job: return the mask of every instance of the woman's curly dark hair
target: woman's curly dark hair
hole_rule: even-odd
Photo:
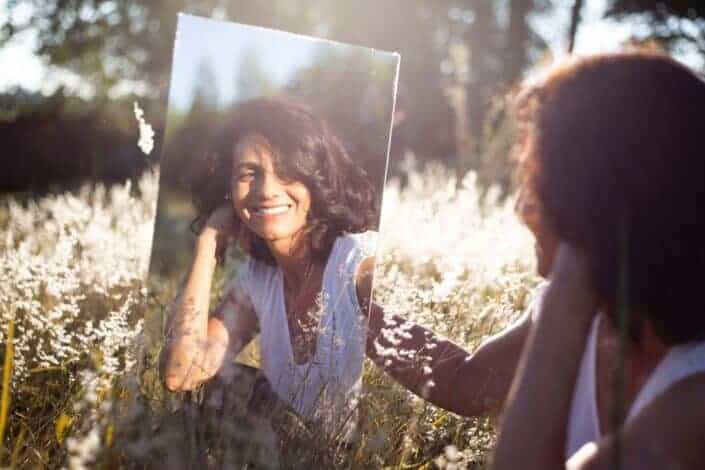
[[[205,154],[202,169],[190,182],[190,191],[198,215],[190,227],[198,235],[212,211],[222,204],[230,193],[234,149],[243,139],[255,136],[261,137],[271,153],[275,170],[282,179],[304,183],[311,194],[311,205],[306,226],[306,238],[314,258],[321,260],[327,259],[335,239],[343,233],[359,233],[376,227],[379,215],[374,190],[364,170],[352,160],[340,139],[326,122],[318,117],[305,105],[287,97],[255,98],[236,105],[228,116],[227,121]],[[264,241],[239,223],[235,237],[243,250],[253,258],[274,265],[275,261]]]
[[[659,337],[669,345],[705,338],[705,315],[703,311],[705,282],[705,83],[691,71],[666,56],[650,52],[624,52],[575,59],[551,70],[542,81],[521,91],[517,101],[517,115],[521,128],[519,176],[524,207],[533,207],[536,211],[523,211],[538,219],[560,238],[584,250],[590,263],[593,288],[613,319],[619,296],[618,279],[621,258],[627,274],[626,296],[631,311],[651,320]]]

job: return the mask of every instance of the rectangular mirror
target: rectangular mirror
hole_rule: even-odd
[[[276,31],[182,14],[179,18],[173,58],[168,117],[160,169],[159,195],[149,274],[151,287],[165,307],[146,318],[147,340],[155,356],[160,354],[166,386],[179,392],[218,382],[265,382],[275,400],[302,419],[329,434],[342,421],[325,419],[324,414],[340,415],[361,388],[362,365],[365,355],[366,312],[371,296],[371,280],[390,141],[399,61],[397,54]],[[221,344],[228,351],[198,363],[197,358],[209,355]],[[237,366],[230,365],[237,352]],[[253,336],[257,340],[244,348]]]

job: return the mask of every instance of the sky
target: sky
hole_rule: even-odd
[[[195,72],[199,64],[206,63],[216,79],[214,85],[216,94],[226,101],[236,98],[235,82],[238,66],[244,55],[253,50],[257,52],[259,64],[267,73],[269,79],[277,85],[282,86],[295,70],[310,63],[315,52],[315,43],[302,37],[263,28],[241,25],[183,14],[179,14],[171,77],[169,103],[183,109],[188,109],[197,78]]]
[[[29,90],[50,93],[62,82],[78,92],[89,93],[86,88],[82,87],[80,78],[67,72],[59,72],[49,69],[40,58],[33,55],[32,50],[36,35],[31,31],[27,31],[0,50],[0,92],[19,85]],[[234,54],[241,54],[247,46],[252,46],[262,50],[266,69],[273,71],[273,78],[279,82],[286,79],[286,75],[309,61],[314,43],[309,43],[312,47],[306,47],[302,36],[301,42],[289,40],[282,32],[282,41],[271,41],[271,30],[252,27],[250,35],[242,35],[242,40],[228,40],[227,44],[231,47]],[[638,23],[618,23],[601,19],[606,6],[606,0],[587,0],[583,9],[582,20],[576,40],[575,52],[581,54],[613,50],[640,28]],[[544,38],[555,54],[565,50],[567,28],[572,0],[558,1],[551,18],[540,21],[533,21],[533,25]],[[213,23],[217,32],[209,37],[202,36],[196,41],[185,41],[192,31],[184,31],[182,44],[179,46],[185,55],[204,53],[212,57],[222,52],[222,42],[218,36],[233,38],[232,27],[219,23]],[[220,64],[214,70],[222,89],[218,91],[227,96],[234,96],[233,83],[235,61],[215,60],[213,64]],[[701,57],[685,53],[679,58],[692,66],[701,66]],[[174,100],[184,106],[189,101],[188,95],[174,95]],[[0,24],[4,22],[7,16],[5,4],[0,2]],[[269,39],[263,42],[264,34]],[[179,80],[177,73],[174,80]]]
[[[198,64],[207,63],[215,79],[214,86],[218,96],[220,106],[225,106],[238,98],[238,90],[235,82],[244,56],[254,51],[257,62],[275,87],[282,87],[301,69],[311,64],[319,53],[332,49],[343,55],[353,49],[360,49],[382,61],[394,61],[392,55],[370,49],[270,29],[214,20],[180,13],[177,31],[170,87],[169,104],[184,110],[188,109],[198,79]]]

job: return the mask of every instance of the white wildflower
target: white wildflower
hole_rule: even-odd
[[[96,454],[100,447],[100,438],[98,429],[94,428],[86,435],[79,439],[74,437],[68,438],[66,443],[69,453],[68,466],[70,470],[80,470],[92,468],[89,464],[93,462]]]
[[[146,156],[151,152],[154,146],[153,138],[154,136],[154,132],[150,124],[147,123],[144,118],[144,111],[140,107],[138,103],[134,101],[134,113],[139,125],[139,135],[138,146]]]

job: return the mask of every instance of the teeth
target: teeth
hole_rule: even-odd
[[[288,209],[288,205],[279,206],[268,208],[255,208],[253,212],[259,215],[275,215],[285,213]]]

